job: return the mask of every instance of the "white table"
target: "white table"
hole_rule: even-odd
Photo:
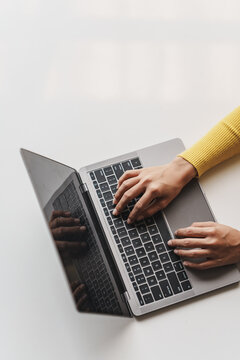
[[[240,64],[240,6],[237,0],[176,1],[138,0],[103,0],[73,1],[13,0],[0,3],[0,74],[1,224],[0,274],[1,278],[0,315],[0,358],[8,360],[38,360],[85,359],[89,360],[148,359],[227,359],[230,354],[236,359],[239,350],[240,296],[239,286],[233,286],[153,314],[142,319],[129,319],[81,314],[76,312],[60,265],[19,153],[19,147],[25,147],[78,168],[87,164],[175,137],[181,137],[188,147],[226,114],[239,105]],[[218,221],[239,228],[239,193],[240,158],[236,157],[208,173],[201,181]]]

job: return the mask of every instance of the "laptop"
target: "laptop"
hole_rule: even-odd
[[[113,197],[117,189],[118,180],[126,170],[166,164],[185,149],[181,139],[177,138],[83,167],[78,171],[70,167],[27,150],[21,148],[21,154],[35,190],[39,202],[64,269],[76,307],[80,311],[131,317],[143,315],[151,312],[240,281],[240,274],[235,264],[203,271],[185,268],[182,259],[176,255],[166,242],[173,237],[176,229],[188,226],[195,221],[216,221],[197,179],[193,179],[167,207],[153,216],[133,224],[128,224],[126,220],[137,199],[132,200],[118,217],[113,215]]]

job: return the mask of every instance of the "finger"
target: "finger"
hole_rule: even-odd
[[[118,184],[118,188],[120,187],[123,182],[129,178],[131,178],[136,176],[142,171],[139,169],[137,170],[129,170],[124,173],[119,179]]]
[[[204,249],[197,249],[189,250],[175,249],[174,252],[175,253],[180,256],[190,258],[201,258],[208,257],[210,256],[210,252],[208,250]]]
[[[116,206],[113,212],[113,215],[118,215],[127,205],[130,201],[142,193],[142,187],[138,184],[137,184],[127,191],[124,194]]]
[[[168,241],[168,245],[171,246],[175,247],[188,248],[207,248],[211,246],[206,239],[207,238],[185,238],[183,239],[172,239]]]
[[[156,199],[156,201],[144,210],[142,211],[141,215],[137,216],[136,219],[138,221],[143,220],[141,219],[147,218],[152,216],[156,213],[162,209],[167,205],[165,201],[166,200],[160,199]]]
[[[210,235],[212,228],[206,227],[194,227],[192,226],[190,227],[178,229],[175,233],[176,236],[183,237],[206,237]]]
[[[82,235],[86,231],[86,227],[84,226],[75,226],[73,227],[59,227],[57,228],[52,230],[52,233],[55,240],[63,239],[67,237],[77,236]]]
[[[68,217],[72,214],[68,211],[54,210],[51,215],[51,217],[50,221],[51,221],[58,217]]]
[[[113,203],[117,204],[125,192],[134,186],[139,180],[136,176],[135,178],[128,179],[121,184],[121,185],[118,189],[114,196],[116,201]]]
[[[196,222],[192,223],[192,225],[190,226],[195,227],[211,227],[216,225],[216,222],[209,221],[207,222]]]
[[[129,215],[128,220],[127,222],[130,223],[134,222],[136,219],[146,207],[150,204],[153,199],[153,195],[150,191],[146,191],[143,195],[137,202],[132,210]]]
[[[85,295],[81,296],[79,300],[78,299],[76,305],[79,311],[80,309],[81,311],[81,307],[83,304],[87,299],[87,294],[83,294]]]
[[[75,298],[78,298],[83,291],[84,291],[86,287],[85,284],[82,283],[80,284],[74,289],[73,294]]]
[[[59,227],[64,226],[68,227],[73,226],[77,224],[80,224],[80,219],[76,218],[68,217],[67,218],[63,217],[58,217],[51,221],[51,228],[53,229]]]
[[[56,245],[58,249],[58,250],[63,256],[67,254],[68,255],[73,257],[76,256],[81,255],[79,254],[84,253],[87,248],[87,243],[85,242],[76,242],[60,241],[56,241]]]
[[[194,269],[201,270],[203,270],[219,266],[222,266],[219,264],[214,260],[209,260],[199,263],[194,263],[189,261],[185,261],[183,262],[184,266]]]
[[[76,280],[76,281],[70,283],[71,288],[72,292],[80,285],[82,284],[80,280]]]

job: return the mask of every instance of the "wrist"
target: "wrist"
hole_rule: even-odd
[[[177,156],[171,163],[175,168],[177,170],[180,177],[180,181],[182,182],[183,186],[185,185],[191,180],[198,175],[196,168],[193,165],[183,158],[179,156]]]

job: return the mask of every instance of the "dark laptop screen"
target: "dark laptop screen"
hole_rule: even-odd
[[[75,170],[64,165],[26,150],[22,150],[21,153],[43,212],[45,216],[52,238],[62,262],[76,306],[79,311],[123,315],[125,312],[122,301],[117,289],[103,251],[95,233],[84,201],[80,189],[80,184],[79,179]]]

